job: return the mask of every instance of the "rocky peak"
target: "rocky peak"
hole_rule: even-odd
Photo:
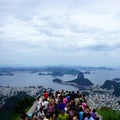
[[[80,73],[78,74],[77,79],[84,79],[84,74],[82,72],[78,72]]]

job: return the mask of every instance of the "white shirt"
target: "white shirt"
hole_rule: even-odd
[[[37,110],[39,110],[41,105],[41,102],[39,101],[37,101]]]
[[[86,120],[94,120],[92,117],[88,118],[87,116],[85,119]]]
[[[40,112],[38,112],[38,118],[40,116],[44,116],[44,111]]]
[[[48,104],[49,102],[48,101],[44,101],[42,105],[43,106],[45,107],[42,109],[48,109]]]

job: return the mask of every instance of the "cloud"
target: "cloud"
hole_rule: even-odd
[[[17,1],[1,0],[0,9],[0,15],[2,16],[0,20],[0,51],[2,51],[0,54],[3,58],[2,60],[8,58],[11,60],[18,61],[19,63],[21,59],[23,60],[28,58],[33,59],[33,56],[39,60],[41,57],[51,59],[51,57],[59,58],[59,55],[65,57],[65,61],[67,60],[66,55],[69,59],[73,55],[74,58],[81,58],[78,56],[82,56],[84,58],[82,62],[89,56],[93,57],[98,55],[99,52],[101,58],[104,58],[107,53],[112,59],[113,53],[119,58],[118,54],[120,50],[120,22],[120,18],[119,1],[115,2],[112,0],[101,1],[91,0],[93,1],[85,0],[86,1],[79,0],[71,1],[73,0],[66,1],[68,0],[60,0],[62,1],[54,0],[50,1],[48,0],[44,1],[44,0],[39,1],[39,0],[34,1],[30,0],[25,0],[23,1],[19,0]],[[56,63],[60,63],[60,60],[56,59]]]

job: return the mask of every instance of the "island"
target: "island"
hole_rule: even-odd
[[[54,79],[53,82],[60,83],[64,82],[63,81],[59,79]]]
[[[7,72],[6,72],[2,72],[1,71],[0,76],[13,76],[15,74]]]
[[[68,75],[72,74],[70,75],[76,75],[80,72],[79,71],[75,69],[63,68],[56,68],[55,70],[51,69],[49,71],[45,71],[48,73],[39,72],[38,75],[45,75],[58,76],[64,76],[66,74],[70,74]]]

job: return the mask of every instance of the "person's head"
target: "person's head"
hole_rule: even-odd
[[[65,110],[61,110],[61,114],[64,115],[65,114]]]
[[[91,116],[91,114],[89,113],[87,113],[87,117],[90,118]]]
[[[46,93],[46,90],[44,90],[44,93]]]
[[[30,120],[28,116],[26,117],[25,118],[24,120]]]
[[[83,111],[82,107],[80,107],[79,110],[80,112]]]
[[[39,120],[39,118],[37,117],[35,117],[31,120]]]
[[[95,113],[96,111],[96,109],[94,109],[91,111]]]
[[[40,97],[35,98],[37,99],[38,102]]]
[[[24,119],[28,117],[28,116],[23,110],[20,115],[20,117],[21,119],[26,120]]]
[[[45,97],[43,100],[44,103],[44,101],[48,101]]]
[[[50,118],[50,114],[47,113],[46,118],[49,119]]]
[[[44,111],[43,110],[43,107],[40,107],[40,112]]]
[[[38,120],[40,119],[36,116],[38,115],[34,115],[32,119],[33,120]]]
[[[75,116],[73,116],[72,120],[77,120],[79,119]]]

